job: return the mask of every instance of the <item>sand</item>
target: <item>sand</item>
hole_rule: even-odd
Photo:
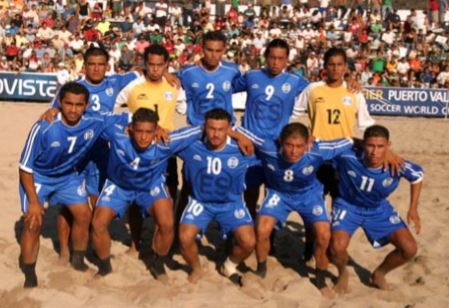
[[[260,280],[247,268],[243,278],[244,287],[237,287],[216,272],[216,260],[223,259],[223,243],[218,238],[217,230],[213,229],[207,234],[210,240],[202,239],[201,258],[207,276],[196,285],[188,283],[185,263],[177,252],[168,270],[169,284],[165,285],[152,278],[142,261],[127,254],[129,237],[122,223],[114,221],[113,228],[112,261],[114,273],[102,279],[94,279],[95,265],[88,263],[92,270],[87,273],[78,273],[66,265],[60,265],[55,247],[55,209],[49,209],[46,214],[37,268],[39,287],[32,290],[22,289],[23,276],[18,267],[19,245],[17,239],[21,227],[18,191],[18,160],[28,132],[35,120],[46,108],[47,104],[17,103],[0,103],[0,169],[0,203],[3,209],[0,218],[0,307],[207,307],[217,305],[225,307],[395,307],[449,307],[449,223],[449,147],[447,141],[449,120],[382,117],[376,117],[378,123],[386,125],[391,131],[394,150],[404,157],[422,165],[425,171],[424,185],[419,208],[422,222],[422,232],[417,238],[419,250],[413,261],[390,274],[388,278],[395,289],[391,291],[381,291],[368,286],[369,274],[393,247],[389,246],[375,251],[367,241],[363,233],[358,231],[353,238],[349,250],[353,263],[349,268],[351,293],[331,299],[323,299],[311,281],[311,269],[299,261],[303,250],[303,226],[298,216],[291,215],[286,229],[279,233],[276,241],[277,255],[268,259],[268,274],[265,280]],[[407,212],[409,197],[409,184],[404,181],[390,199],[404,218]],[[255,258],[253,254],[246,263],[249,268],[255,268]],[[330,266],[330,273],[336,274],[336,267]],[[180,117],[176,119],[179,126],[184,120]],[[145,235],[145,242],[149,242],[149,231]]]

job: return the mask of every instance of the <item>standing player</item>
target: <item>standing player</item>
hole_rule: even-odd
[[[184,160],[184,170],[186,178],[192,189],[188,204],[182,215],[179,233],[181,252],[187,263],[191,266],[192,270],[189,276],[189,281],[195,283],[201,278],[202,272],[198,254],[198,250],[195,240],[199,232],[204,233],[210,220],[216,220],[219,224],[223,233],[234,232],[234,237],[236,241],[231,254],[226,260],[221,268],[221,272],[235,282],[239,282],[240,280],[236,267],[251,254],[255,245],[255,237],[252,219],[243,201],[244,181],[247,168],[257,161],[254,156],[244,157],[237,146],[228,136],[231,123],[231,115],[222,109],[213,109],[206,113],[205,120],[205,140],[193,143],[178,155]]]
[[[129,127],[129,135],[124,134],[123,130],[113,127],[106,131],[106,138],[111,144],[108,166],[108,176],[97,204],[92,224],[92,237],[96,252],[100,260],[98,275],[106,275],[112,271],[110,260],[110,249],[111,241],[108,230],[108,226],[115,217],[123,217],[129,204],[134,203],[139,207],[141,214],[145,216],[150,215],[154,217],[156,224],[152,247],[153,251],[152,260],[150,267],[152,274],[159,279],[165,277],[164,260],[171,246],[174,236],[173,203],[165,187],[165,178],[163,174],[167,167],[167,161],[174,153],[181,150],[202,136],[202,131],[199,127],[183,129],[170,135],[170,142],[167,146],[153,143],[157,128],[158,116],[154,111],[140,107],[133,115],[132,122]]]
[[[321,140],[331,140],[343,138],[350,138],[354,136],[355,123],[360,130],[374,124],[374,121],[369,114],[367,107],[366,101],[362,93],[356,93],[349,91],[344,81],[344,77],[347,70],[347,58],[346,53],[343,49],[337,48],[331,48],[324,54],[324,66],[327,73],[326,80],[312,83],[302,92],[297,101],[294,108],[294,116],[301,115],[307,112],[311,123],[312,132],[312,136]],[[335,171],[331,164],[325,164],[320,169],[317,175],[319,179],[323,184],[325,193],[330,192],[332,198],[337,197],[337,183]],[[304,257],[306,261],[312,257],[314,242],[312,232],[306,229],[306,247]]]
[[[192,125],[201,125],[204,121],[204,116],[206,112],[215,108],[220,108],[225,110],[233,116],[232,98],[233,90],[233,81],[241,75],[236,64],[222,61],[222,57],[226,51],[226,37],[219,31],[211,31],[203,35],[202,40],[203,57],[198,65],[186,66],[179,72],[178,76],[185,92],[187,104],[187,122]]]
[[[37,122],[32,128],[21,156],[20,163],[20,194],[25,223],[21,239],[21,266],[25,276],[25,287],[37,287],[37,277],[35,271],[35,267],[39,246],[39,237],[42,224],[43,204],[47,199],[51,205],[61,203],[65,205],[73,216],[73,223],[72,236],[74,249],[71,259],[71,263],[74,268],[81,271],[87,270],[87,266],[84,262],[84,256],[87,248],[88,232],[91,214],[87,199],[83,178],[77,171],[80,162],[87,154],[105,128],[120,121],[128,123],[119,116],[112,118],[92,118],[83,116],[88,104],[89,93],[84,86],[70,81],[62,87],[59,93],[61,115],[53,123],[43,120]]]
[[[308,84],[307,80],[284,71],[288,63],[289,49],[288,43],[284,40],[280,39],[274,39],[267,45],[264,55],[266,59],[266,68],[259,70],[252,70],[235,81],[234,87],[237,92],[246,90],[248,95],[243,120],[243,127],[249,130],[261,138],[269,140],[273,140],[277,139],[283,127],[287,124],[292,115],[296,99]],[[259,165],[251,168],[247,174],[247,189],[245,193],[245,200],[253,217],[255,217],[257,203],[260,187],[263,182],[263,169]]]
[[[350,151],[336,158],[337,170],[340,176],[339,183],[339,197],[335,200],[332,215],[332,229],[331,252],[332,258],[338,269],[339,275],[335,290],[340,293],[344,293],[348,291],[349,274],[346,269],[348,258],[347,248],[352,235],[358,227],[362,227],[373,247],[377,248],[391,242],[396,249],[389,253],[380,265],[376,268],[371,277],[373,285],[381,289],[389,288],[384,275],[408,261],[416,254],[417,244],[410,231],[396,211],[388,201],[387,198],[397,187],[402,176],[411,183],[410,206],[407,216],[408,223],[414,223],[418,235],[420,231],[420,220],[417,208],[420,192],[422,187],[423,173],[421,167],[410,162],[406,162],[398,175],[383,169],[383,164],[390,145],[388,131],[384,126],[374,125],[365,130],[364,137],[364,150],[359,153]]]
[[[304,221],[304,225],[309,229],[313,229],[316,239],[315,257],[316,261],[316,284],[324,296],[331,296],[331,290],[325,285],[325,276],[329,262],[326,254],[330,238],[330,225],[323,195],[323,187],[316,177],[316,171],[324,162],[351,148],[353,143],[351,139],[344,139],[328,142],[315,142],[310,151],[307,151],[310,142],[308,128],[300,123],[290,123],[283,128],[279,138],[279,144],[269,139],[260,138],[247,130],[239,128],[244,134],[251,137],[258,150],[259,156],[262,162],[266,180],[267,194],[258,213],[256,229],[257,236],[256,253],[258,263],[256,274],[264,278],[267,270],[266,262],[270,247],[270,236],[275,226],[282,227],[291,211],[297,211]]]

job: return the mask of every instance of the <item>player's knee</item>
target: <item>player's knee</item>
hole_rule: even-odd
[[[317,246],[321,247],[322,248],[327,248],[329,245],[331,238],[331,234],[330,230],[320,230],[316,235],[316,240]]]
[[[242,236],[240,243],[239,243],[242,248],[246,251],[248,252],[252,252],[255,248],[256,244],[256,240],[254,235],[247,235],[243,237]]]
[[[41,232],[41,223],[34,222],[36,223],[32,224],[28,221],[25,221],[24,226],[23,232],[25,232],[34,237],[39,237]]]
[[[271,234],[273,228],[267,224],[259,224],[256,231],[257,233],[257,240],[260,241],[264,241],[268,240]]]
[[[334,257],[345,253],[347,248],[347,245],[345,240],[339,239],[334,237],[331,241],[330,246],[331,255]]]
[[[171,219],[169,219],[163,220],[158,222],[158,227],[159,229],[162,234],[169,234],[174,232],[174,221],[172,217]]]
[[[404,244],[401,248],[401,252],[404,258],[408,260],[412,259],[417,253],[417,249],[418,250],[416,241],[413,239]]]
[[[92,221],[92,232],[95,234],[100,234],[106,232],[108,229],[108,225],[106,221],[100,217],[94,216],[94,218]]]
[[[92,218],[92,214],[91,211],[87,205],[86,207],[84,207],[80,210],[73,214],[74,221],[79,224],[86,225],[88,226],[90,223]]]

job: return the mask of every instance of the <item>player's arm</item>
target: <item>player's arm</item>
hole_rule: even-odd
[[[419,197],[421,192],[424,175],[423,169],[419,165],[406,161],[400,171],[400,175],[406,178],[410,183],[410,206],[407,215],[407,220],[408,224],[413,223],[417,234],[419,234],[421,227],[420,219],[418,211],[418,205]]]
[[[177,74],[172,74],[170,73],[166,70],[163,75],[163,76],[170,85],[179,89],[181,87],[181,83],[180,79],[175,75]]]
[[[201,126],[191,126],[174,131],[169,134],[170,142],[167,144],[171,154],[176,154],[180,152],[196,141],[201,139],[203,135],[203,130]]]
[[[43,114],[40,115],[39,120],[45,120],[51,123],[54,122],[55,119],[57,115],[60,111],[59,92],[58,90],[58,92],[53,99],[50,104],[50,108],[46,110]]]
[[[25,221],[30,223],[29,224],[30,229],[33,229],[35,227],[40,227],[42,224],[42,218],[44,213],[44,209],[42,205],[39,201],[35,186],[34,178],[33,174],[25,171],[19,168],[19,175],[20,181],[25,191],[28,202],[28,209],[24,216]]]
[[[362,93],[358,93],[357,96],[357,127],[361,130],[363,130],[370,126],[375,124],[375,120],[373,119],[369,113],[368,108],[365,97]]]
[[[310,91],[311,85],[309,85],[296,97],[294,106],[292,114],[289,120],[291,123],[294,118],[299,117],[305,114],[306,114],[308,107],[308,102],[310,94]]]
[[[318,151],[323,158],[323,160],[331,160],[345,152],[351,149],[354,145],[354,140],[351,138],[342,138],[340,139],[325,141],[315,140],[315,141],[312,147],[312,151]]]
[[[252,141],[245,135],[240,132],[237,131],[232,128],[229,128],[228,133],[229,136],[237,141],[239,147],[242,152],[245,156],[249,156],[254,154],[254,145]]]

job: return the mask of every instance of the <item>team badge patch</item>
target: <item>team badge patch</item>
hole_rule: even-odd
[[[160,192],[160,188],[158,187],[153,188],[150,192],[151,196],[153,196],[153,197],[158,195]]]
[[[347,96],[343,97],[343,104],[347,106],[348,106],[352,105],[352,101],[353,101],[351,97]]]
[[[318,216],[322,215],[324,210],[323,211],[323,207],[319,205],[315,205],[312,210],[313,215]]]
[[[56,148],[61,146],[60,142],[59,141],[55,141],[51,143],[50,147],[52,148]]]
[[[228,167],[232,169],[236,168],[239,164],[239,161],[237,157],[230,157],[227,161],[227,163]]]
[[[231,83],[229,81],[225,81],[222,86],[223,90],[225,91],[229,91],[231,88]]]
[[[286,94],[288,94],[291,90],[291,84],[289,83],[284,83],[281,88],[282,92]]]
[[[199,84],[196,82],[195,82],[192,84],[192,88],[199,88]]]
[[[259,85],[256,83],[257,84],[253,84],[251,87],[251,89],[259,89]]]
[[[399,224],[401,221],[400,217],[396,215],[392,216],[389,219],[390,223],[393,224]]]
[[[197,154],[196,153],[193,157],[193,160],[200,161],[202,160],[201,156]]]
[[[389,177],[385,179],[384,179],[382,183],[383,187],[387,187],[391,185],[393,182],[393,178]]]
[[[167,92],[165,92],[164,95],[165,99],[169,101],[171,101],[173,98],[173,93],[169,91]]]
[[[125,152],[121,149],[119,149],[116,151],[118,155],[123,156],[125,156]]]
[[[85,141],[92,139],[94,135],[94,131],[91,129],[87,130],[84,134],[84,140],[87,140]]]
[[[245,211],[243,209],[239,209],[234,211],[234,216],[238,219],[243,219],[241,218],[245,217]]]
[[[114,93],[114,91],[112,87],[110,87],[106,89],[105,92],[108,96],[112,96]]]
[[[308,175],[312,174],[314,170],[314,167],[312,166],[307,166],[302,169],[302,173],[307,176]]]
[[[270,170],[275,171],[275,167],[271,164],[268,164],[267,166]]]

